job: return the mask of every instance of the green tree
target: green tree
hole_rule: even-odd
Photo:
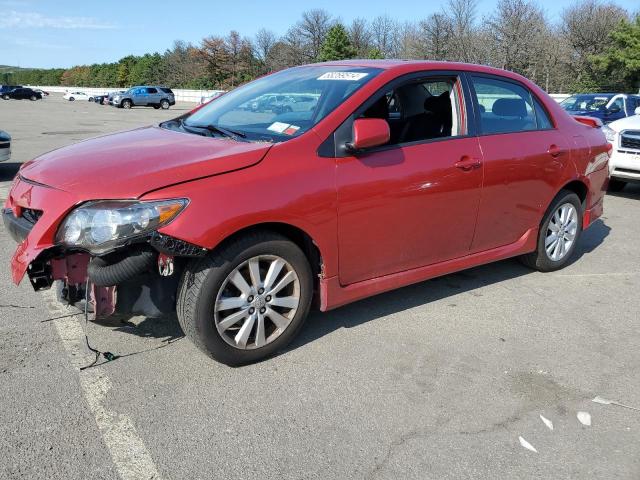
[[[638,14],[633,21],[623,20],[618,26],[610,35],[613,44],[605,53],[593,57],[592,60],[596,68],[598,69],[609,78],[614,79],[618,79],[619,85],[615,85],[624,90],[637,91],[640,89],[640,14]]]
[[[340,60],[354,58],[356,55],[356,50],[352,45],[347,32],[343,25],[339,23],[330,28],[324,41],[321,46],[318,58],[319,61],[325,61]]]
[[[117,76],[117,82],[119,87],[131,86],[130,71],[136,60],[136,58],[130,55],[121,59],[118,63]]]
[[[367,55],[367,59],[384,59],[384,54],[377,48],[372,48],[368,51]]]

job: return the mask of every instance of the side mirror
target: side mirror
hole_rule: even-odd
[[[386,144],[390,139],[390,129],[386,120],[374,118],[361,118],[355,120],[352,127],[353,137],[353,141],[345,145],[350,152],[356,152]]]
[[[634,114],[636,115],[640,115],[640,106],[636,108],[635,107]]]

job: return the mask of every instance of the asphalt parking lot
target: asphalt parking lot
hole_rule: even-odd
[[[123,356],[115,361],[82,371],[77,368],[93,360],[82,345],[81,317],[50,305],[50,295],[34,293],[27,281],[17,287],[10,282],[9,261],[16,245],[0,228],[0,478],[105,479],[120,478],[367,479],[514,479],[636,479],[640,477],[640,412],[590,401],[597,395],[640,408],[640,300],[640,185],[606,197],[604,217],[585,232],[575,261],[563,271],[547,274],[532,272],[513,259],[458,273],[371,298],[325,314],[312,313],[301,336],[280,356],[258,364],[234,369],[212,362],[185,339],[175,318],[104,322],[87,326],[94,346]],[[85,102],[64,102],[59,93],[40,102],[0,101],[0,127],[13,135],[12,163],[0,164],[0,196],[3,202],[19,164],[52,149],[104,133],[133,128],[177,116],[193,106],[179,105],[168,111],[146,109],[121,110]],[[591,414],[591,426],[582,425],[576,417],[579,410]],[[529,442],[538,453],[521,447],[519,436]],[[553,431],[543,424],[540,414],[553,422]]]

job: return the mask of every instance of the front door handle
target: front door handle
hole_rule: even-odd
[[[459,161],[454,164],[455,167],[464,171],[469,171],[480,168],[482,165],[481,159],[472,157],[465,155]]]

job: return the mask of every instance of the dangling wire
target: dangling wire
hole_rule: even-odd
[[[88,348],[91,352],[95,353],[95,358],[93,362],[79,369],[82,370],[89,368],[95,365],[98,361],[101,355],[105,358],[107,362],[115,360],[121,356],[119,356],[107,351],[103,352],[92,347],[90,344],[87,333],[88,329],[88,314],[89,292],[89,279],[87,275],[87,278],[85,288],[85,294],[84,313],[85,321],[84,332],[87,349]]]

